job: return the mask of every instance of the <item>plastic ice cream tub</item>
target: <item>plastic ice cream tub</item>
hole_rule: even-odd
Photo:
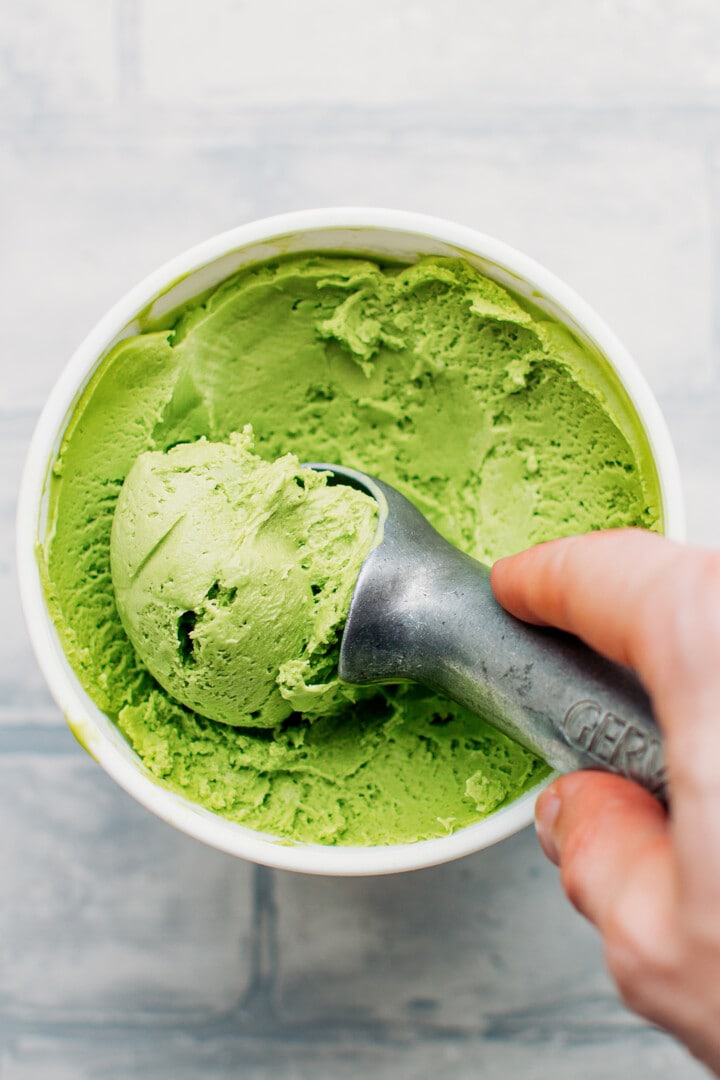
[[[567,286],[535,261],[497,240],[457,224],[412,213],[371,208],[332,208],[299,212],[250,223],[210,239],[165,264],[129,292],[100,321],[72,357],[43,410],[30,447],[20,493],[18,517],[19,575],[23,604],[35,652],[54,697],[78,741],[118,784],[148,809],[173,826],[222,851],[266,865],[309,873],[336,875],[369,875],[404,871],[439,864],[480,850],[526,827],[532,820],[535,801],[548,779],[485,818],[446,836],[410,843],[355,847],[295,842],[256,831],[221,816],[162,786],[142,763],[111,718],[93,702],[67,660],[47,606],[36,553],[47,526],[49,474],[76,404],[103,358],[117,342],[138,331],[140,315],[158,317],[193,299],[245,266],[292,253],[319,252],[357,254],[408,263],[426,255],[462,257],[479,271],[564,325],[594,354],[601,356],[623,386],[641,428],[658,476],[662,529],[671,539],[684,539],[684,517],[679,470],[667,427],[651,390],[629,354],[597,314]]]

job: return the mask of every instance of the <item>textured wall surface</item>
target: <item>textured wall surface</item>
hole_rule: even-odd
[[[661,402],[680,455],[692,542],[720,544],[720,423],[720,6],[716,0],[536,0],[366,0],[359,6],[331,0],[71,0],[9,0],[0,27],[0,289],[4,321],[0,377],[0,599],[7,623],[0,651],[0,1079],[81,1080],[142,1077],[149,1080],[424,1078],[521,1077],[525,1080],[704,1076],[673,1042],[628,1014],[615,998],[595,935],[567,905],[530,832],[453,865],[406,876],[362,881],[313,879],[259,869],[206,849],[151,817],[113,784],[75,744],[43,684],[22,625],[14,569],[13,520],[22,459],[38,411],[72,350],[108,305],[160,262],[212,233],[269,213],[325,204],[383,204],[439,214],[493,233],[538,258],[576,287],[629,345]]]

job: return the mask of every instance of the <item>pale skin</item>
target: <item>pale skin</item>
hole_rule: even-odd
[[[535,824],[544,853],[559,866],[563,887],[573,905],[596,926],[603,938],[607,966],[625,1003],[643,1017],[671,1032],[720,1077],[720,552],[688,548],[645,531],[632,529],[596,533],[549,542],[494,564],[491,581],[498,600],[518,618],[567,630],[610,658],[634,668],[652,699],[655,714],[664,734],[671,807],[669,816],[655,799],[629,780],[597,772],[579,772],[557,779],[538,800]]]

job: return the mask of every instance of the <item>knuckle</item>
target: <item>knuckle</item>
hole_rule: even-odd
[[[701,551],[690,554],[685,575],[679,577],[678,582],[686,601],[683,605],[677,603],[675,611],[681,613],[689,607],[693,609],[694,619],[700,619],[702,631],[716,634],[720,628],[720,621],[717,616],[720,603],[720,553],[713,551]]]
[[[720,552],[716,550],[706,550],[699,553],[699,564],[703,581],[703,589],[711,589],[714,599],[720,598]]]
[[[627,942],[613,941],[606,941],[605,955],[607,967],[624,1004],[633,1011],[646,1016],[650,1011],[650,999],[654,982],[651,972],[644,959],[639,953],[628,947]]]
[[[653,923],[627,917],[621,899],[609,913],[604,930],[605,954],[606,964],[624,1003],[634,1011],[651,1018],[656,1014],[656,1001],[665,996],[665,989],[676,982],[680,967],[674,935],[669,932],[658,933],[658,928]]]
[[[710,912],[701,911],[692,917],[685,919],[684,934],[688,954],[696,959],[697,965],[712,976],[709,980],[716,992],[719,1007],[720,1005],[720,928],[717,923],[716,914],[713,906]]]
[[[664,582],[655,589],[648,590],[646,603],[638,607],[633,618],[633,634],[641,661],[637,666],[656,690],[664,691],[681,680],[691,686],[707,675],[708,667],[720,648],[720,552],[693,550],[683,552],[676,557],[671,576],[665,573]]]
[[[624,1003],[632,1010],[642,1012],[649,978],[647,968],[640,954],[630,947],[624,939],[614,938],[608,935],[606,939],[605,950],[606,965]]]
[[[699,620],[698,633],[707,638],[710,646],[714,651],[720,642],[720,554],[716,552],[704,552],[700,560],[696,580],[694,601],[692,608]]]

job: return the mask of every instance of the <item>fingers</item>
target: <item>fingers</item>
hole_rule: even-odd
[[[713,939],[699,943],[677,888],[678,878],[668,821],[658,803],[629,781],[607,774],[583,772],[557,780],[539,799],[536,812],[538,833],[544,848],[559,865],[563,884],[573,904],[597,925],[603,937],[607,965],[626,1004],[647,1019],[674,1033],[703,1061],[720,1074],[720,1043],[718,1039],[718,978],[720,962],[716,917]]]
[[[494,564],[492,582],[498,600],[519,617],[551,624],[576,634],[612,660],[635,667],[652,698],[655,713],[665,735],[665,747],[679,875],[684,902],[702,918],[720,907],[720,553],[689,549],[643,530],[619,530],[553,541]]]
[[[720,553],[692,550],[635,530],[579,537],[550,543],[495,565],[492,581],[497,598],[519,617],[562,627],[618,662],[635,667],[651,695],[655,712],[664,732],[672,817],[643,790],[623,778],[588,771],[560,778],[537,800],[537,833],[546,852],[560,867],[562,883],[570,899],[602,932],[608,966],[628,1006],[679,1035],[702,1060],[720,1067],[717,1033],[718,911],[720,907]]]
[[[667,819],[659,803],[638,786],[622,778],[608,774],[586,771],[564,777],[554,782],[538,801],[536,812],[536,827],[543,850],[560,867],[562,884],[572,904],[605,935],[617,919],[619,905],[626,907],[629,895],[640,908],[636,916],[647,925],[651,906],[656,903],[658,883],[665,878],[671,879],[674,872]],[[643,902],[641,886],[650,886]]]
[[[676,887],[677,875],[666,817],[658,803],[633,783],[608,774],[582,772],[560,779],[538,800],[537,824],[542,846],[557,858],[565,891],[576,908],[596,925],[603,936],[607,965],[627,1005],[651,1021],[670,1028],[684,1037],[688,1019],[681,990],[687,967],[679,921]]]
[[[492,569],[491,582],[497,600],[513,614],[526,621],[554,626],[579,636],[589,645],[617,662],[640,668],[643,660],[639,624],[649,603],[669,574],[669,568],[680,556],[681,548],[656,534],[643,530],[614,530],[551,541],[495,563]]]

